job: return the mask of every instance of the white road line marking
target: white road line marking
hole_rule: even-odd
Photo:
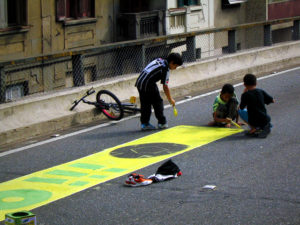
[[[74,132],[64,135],[57,137],[54,139],[50,139],[39,142],[22,147],[10,150],[0,153],[0,157],[2,157],[15,153],[23,151],[28,149],[46,144],[70,137],[87,132],[100,128],[108,126],[112,124],[120,123],[120,122],[128,120],[139,116],[139,114],[135,114],[137,115],[126,117],[119,121],[113,121],[102,124],[84,129],[79,131]],[[176,102],[176,105],[182,104],[191,101],[208,96],[214,94],[219,93],[220,89],[209,92],[187,99]],[[286,73],[300,69],[300,67],[296,67],[291,69],[272,74],[257,78],[260,80],[266,79],[280,75]],[[243,85],[243,83],[239,83],[234,85],[234,87],[237,87]],[[172,105],[167,105],[163,108],[170,108],[171,106]]]

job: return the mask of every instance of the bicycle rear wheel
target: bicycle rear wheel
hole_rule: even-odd
[[[96,100],[99,105],[100,108],[104,114],[108,119],[115,120],[119,120],[123,118],[124,112],[122,105],[119,99],[111,92],[107,90],[101,90],[97,93],[96,98]]]

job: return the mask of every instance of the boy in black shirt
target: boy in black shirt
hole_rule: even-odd
[[[265,105],[266,104],[274,103],[274,99],[268,94],[264,91],[260,89],[256,88],[257,80],[255,75],[251,74],[246,74],[243,79],[245,88],[244,92],[241,97],[240,110],[242,110],[247,106],[248,117],[248,121],[245,121],[250,125],[251,129],[248,134],[254,136],[264,138],[270,133],[271,129],[271,125],[270,123],[271,119],[266,110]],[[242,112],[240,114],[243,119]]]
[[[155,115],[158,121],[158,128],[163,129],[168,127],[166,119],[163,112],[164,108],[162,99],[159,92],[156,82],[160,81],[163,86],[164,92],[168,100],[171,105],[175,106],[175,100],[171,96],[170,91],[168,86],[169,80],[169,70],[174,70],[183,63],[182,59],[179,53],[171,53],[166,59],[158,58],[149,63],[143,70],[136,82],[135,86],[137,87],[139,94],[141,106],[141,130],[149,130],[156,129],[156,127],[149,123],[151,115],[151,108],[153,105]]]

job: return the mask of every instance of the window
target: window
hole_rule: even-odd
[[[185,26],[185,14],[181,15],[170,16],[170,28],[176,28]]]
[[[13,27],[26,25],[27,23],[27,0],[0,0],[0,28]]]
[[[222,0],[222,8],[229,8],[236,7],[240,6],[241,3],[244,3],[248,1],[249,0]]]
[[[121,0],[120,3],[120,9],[121,13],[137,13],[147,11],[149,11],[150,0]]]
[[[281,2],[292,1],[290,0],[268,0],[269,5],[271,3]]]
[[[197,5],[198,5],[198,0],[178,0],[178,7],[188,6]]]
[[[248,0],[227,0],[228,2],[228,4],[237,4],[246,2]]]
[[[25,82],[12,85],[10,85],[6,87],[5,96],[5,101],[10,101],[15,100],[22,97],[26,95],[28,95],[28,83],[26,80]]]
[[[94,9],[94,0],[56,0],[56,16],[58,21],[63,21],[67,19],[73,19],[90,18],[95,16]]]

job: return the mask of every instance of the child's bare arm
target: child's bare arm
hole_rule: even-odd
[[[236,115],[236,123],[239,123],[239,114],[237,110]]]
[[[169,102],[172,106],[175,106],[175,101],[171,96],[169,88],[167,85],[163,85],[163,89],[166,96]]]
[[[217,113],[215,111],[213,114],[214,121],[220,123],[226,122],[224,123],[229,123],[232,121],[229,119],[225,118],[221,118],[217,117]]]

